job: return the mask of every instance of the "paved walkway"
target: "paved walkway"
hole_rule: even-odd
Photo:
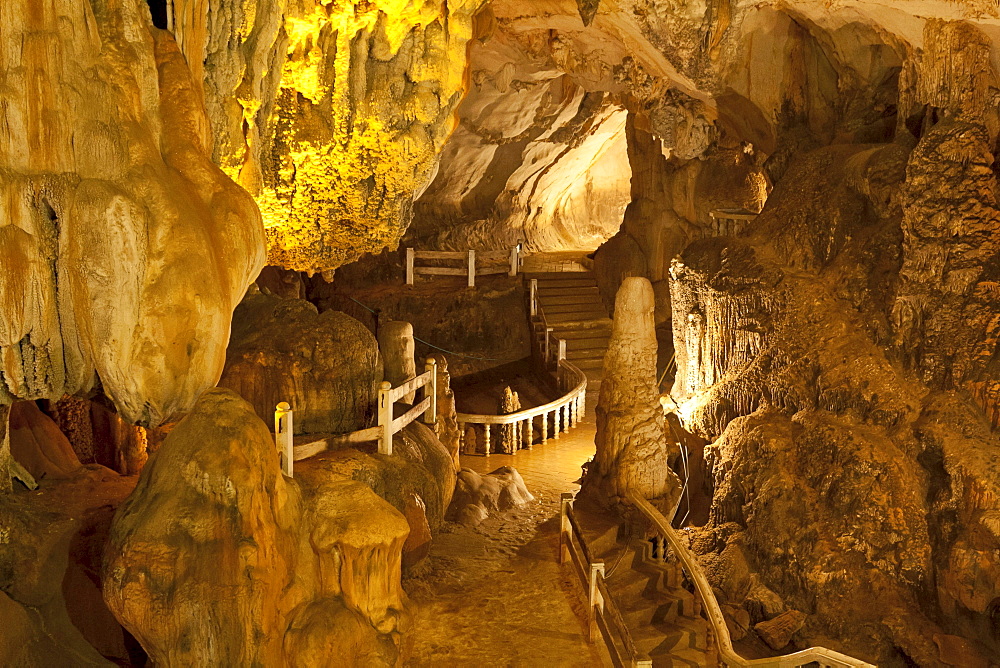
[[[596,429],[593,412],[593,397],[588,397],[587,417],[570,431],[560,435],[559,439],[549,439],[546,444],[535,444],[531,450],[523,449],[514,454],[468,455],[462,455],[461,464],[482,474],[491,472],[502,466],[510,466],[518,470],[532,494],[554,494],[557,499],[562,492],[575,492],[579,490],[578,481],[582,473],[581,466],[595,454],[594,440]]]
[[[587,642],[586,604],[582,588],[574,572],[558,564],[559,494],[579,490],[580,466],[594,454],[595,424],[591,407],[585,420],[561,437],[511,455],[462,456],[462,465],[485,474],[507,464],[519,470],[536,501],[525,508],[485,520],[480,526],[472,528],[447,523],[434,538],[431,555],[403,582],[414,611],[413,634],[415,641],[410,666],[602,666],[598,647]]]

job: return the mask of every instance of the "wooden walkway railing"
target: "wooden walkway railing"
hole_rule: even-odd
[[[545,444],[548,439],[550,416],[553,429],[553,438],[558,439],[562,433],[577,425],[585,416],[587,378],[583,372],[565,360],[561,360],[557,375],[560,391],[565,392],[561,397],[546,404],[505,415],[494,415],[459,413],[457,415],[462,440],[461,449],[465,451],[465,433],[467,424],[477,424],[483,427],[485,450],[486,455],[491,455],[491,427],[497,425],[514,425],[515,441],[528,450],[533,446],[533,428],[536,418],[540,420],[541,443]]]
[[[638,652],[630,632],[607,586],[604,562],[593,559],[573,510],[573,495],[565,492],[561,495],[560,532],[560,564],[572,563],[588,596],[588,618],[591,642],[596,642],[599,636],[603,640],[615,668],[636,667],[652,667],[652,659]]]
[[[411,247],[406,248],[406,285],[413,285],[415,274],[467,276],[467,285],[474,288],[476,276],[492,274],[507,273],[512,277],[517,275],[522,262],[521,247],[518,245],[507,250],[491,251],[419,251]],[[460,261],[465,265],[456,267],[428,266],[416,266],[416,260]],[[477,268],[477,261],[481,264]]]
[[[633,493],[629,493],[626,498],[648,521],[652,529],[662,541],[661,547],[669,546],[694,586],[696,596],[701,602],[700,609],[707,619],[716,642],[721,664],[733,667],[796,668],[816,663],[822,668],[875,668],[873,665],[827,648],[815,647],[778,657],[748,660],[737,654],[733,647],[728,627],[710,584],[695,557],[682,542],[666,517],[647,500]],[[659,554],[661,559],[665,557],[666,549],[660,549]]]
[[[291,477],[293,473],[293,462],[310,457],[329,448],[330,444],[344,445],[378,441],[378,453],[392,455],[392,436],[423,415],[426,424],[435,424],[437,409],[437,361],[433,358],[427,358],[425,365],[425,372],[395,387],[388,381],[383,381],[378,393],[378,423],[374,427],[338,435],[301,446],[294,446],[293,411],[287,402],[278,403],[275,412],[275,438],[283,473]],[[423,387],[423,398],[399,417],[394,417],[394,404],[402,397]]]
[[[493,415],[458,413],[457,417],[463,441],[461,451],[465,451],[465,433],[467,424],[477,424],[483,427],[486,456],[491,454],[491,427],[495,425],[514,425],[516,442],[528,449],[532,447],[533,429],[536,418],[540,420],[541,443],[547,443],[551,416],[553,438],[558,439],[562,433],[573,427],[585,417],[586,407],[587,375],[566,359],[566,341],[555,337],[551,329],[544,325],[544,317],[537,302],[537,280],[530,281],[530,317],[535,334],[534,339],[533,354],[546,372],[550,373],[561,396],[552,402],[506,415]],[[536,339],[540,326],[543,330],[545,337],[541,343]]]

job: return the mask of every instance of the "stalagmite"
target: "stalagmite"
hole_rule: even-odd
[[[436,353],[432,358],[436,360],[437,384],[437,418],[433,426],[435,433],[451,455],[456,471],[460,468],[460,451],[461,431],[458,424],[455,397],[450,385],[451,376],[448,370],[448,361],[442,353]]]
[[[377,337],[379,347],[383,360],[386,380],[396,387],[409,380],[416,377],[415,344],[412,323],[401,321],[387,321],[380,326]],[[401,402],[413,405],[415,398],[415,392],[409,392],[401,398]]]
[[[516,452],[519,447],[517,430],[515,424],[500,425],[497,451],[508,454],[512,454]],[[503,415],[508,415],[516,412],[521,409],[521,403],[517,392],[512,390],[509,386],[504,388],[502,397],[498,403],[498,414]]]
[[[663,414],[660,407],[656,373],[656,341],[653,316],[654,296],[650,282],[646,278],[631,277],[625,279],[617,294],[612,334],[604,364],[604,374],[596,410],[597,428],[595,458],[584,480],[583,492],[603,505],[620,501],[627,492],[634,492],[648,499],[664,499],[670,512],[680,495],[680,481],[668,466],[669,453]]]

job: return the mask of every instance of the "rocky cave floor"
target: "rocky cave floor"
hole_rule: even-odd
[[[435,537],[429,556],[404,578],[403,585],[411,600],[414,617],[412,666],[475,665],[602,665],[597,646],[587,643],[584,593],[571,572],[558,564],[559,494],[579,490],[580,465],[593,456],[595,427],[592,412],[578,427],[558,439],[512,455],[462,456],[462,465],[484,474],[503,466],[516,467],[536,500],[520,509],[487,518],[476,528],[447,522]]]

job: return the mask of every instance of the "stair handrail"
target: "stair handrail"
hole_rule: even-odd
[[[560,514],[559,555],[560,564],[572,563],[587,594],[588,608],[589,642],[594,643],[601,636],[614,666],[621,668],[627,665],[631,668],[652,668],[652,661],[648,656],[639,653],[629,630],[608,588],[604,562],[593,558],[573,509],[574,497],[573,493],[563,493],[561,497]],[[625,656],[621,655],[615,642],[615,633],[620,640]]]
[[[824,647],[813,647],[786,655],[761,659],[746,659],[739,655],[733,647],[728,627],[712,588],[694,555],[683,543],[664,515],[647,500],[633,492],[627,492],[626,500],[641,512],[667,541],[693,583],[703,603],[703,609],[712,628],[721,661],[728,666],[774,668],[797,668],[817,661],[823,665],[838,668],[876,668],[874,665]]]

